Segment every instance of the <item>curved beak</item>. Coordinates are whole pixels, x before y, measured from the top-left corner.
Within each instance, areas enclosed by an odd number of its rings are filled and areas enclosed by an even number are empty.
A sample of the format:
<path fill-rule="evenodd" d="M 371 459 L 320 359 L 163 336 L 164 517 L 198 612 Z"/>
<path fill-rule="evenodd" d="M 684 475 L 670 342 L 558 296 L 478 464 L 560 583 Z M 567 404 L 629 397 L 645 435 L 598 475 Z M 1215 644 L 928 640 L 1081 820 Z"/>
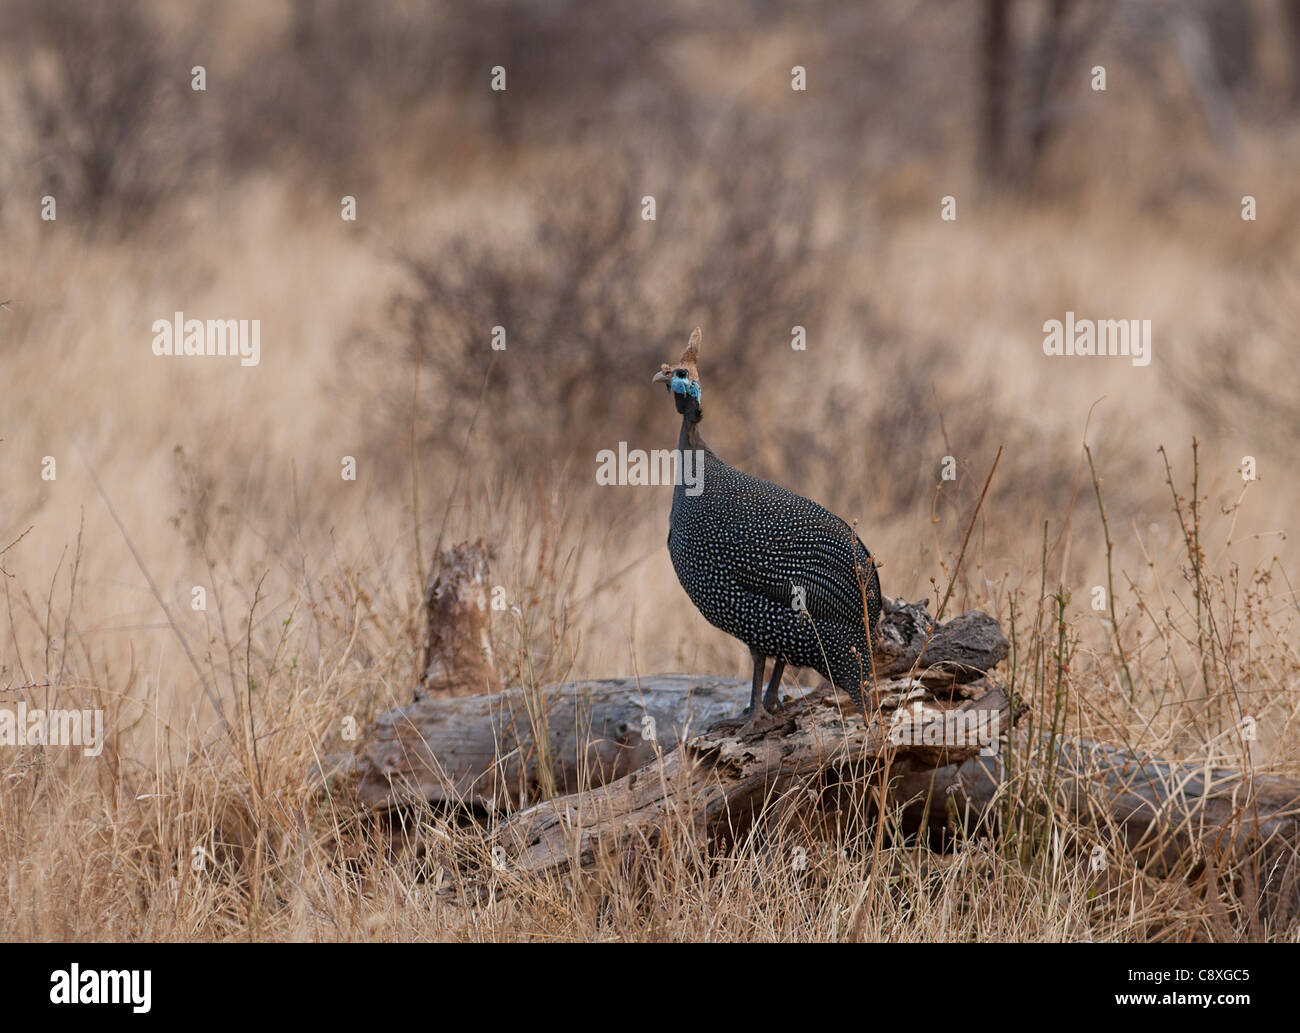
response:
<path fill-rule="evenodd" d="M 652 379 L 652 383 L 666 383 L 671 379 L 669 374 L 663 371 L 659 371 Z"/>

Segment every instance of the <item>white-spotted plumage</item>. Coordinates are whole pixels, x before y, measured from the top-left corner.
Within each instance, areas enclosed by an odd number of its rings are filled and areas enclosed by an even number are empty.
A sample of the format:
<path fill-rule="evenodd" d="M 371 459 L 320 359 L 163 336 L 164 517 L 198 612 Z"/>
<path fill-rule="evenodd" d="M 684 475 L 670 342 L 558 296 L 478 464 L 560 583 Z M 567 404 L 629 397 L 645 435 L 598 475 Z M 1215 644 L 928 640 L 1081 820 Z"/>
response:
<path fill-rule="evenodd" d="M 745 643 L 757 659 L 769 658 L 818 671 L 860 704 L 862 686 L 871 682 L 871 642 L 881 611 L 881 592 L 873 558 L 849 525 L 823 507 L 780 486 L 736 470 L 716 456 L 699 435 L 700 408 L 696 362 L 700 337 L 697 330 L 678 370 L 666 366 L 656 380 L 670 384 L 687 367 L 694 394 L 673 390 L 682 419 L 678 445 L 678 469 L 700 469 L 684 463 L 686 449 L 703 453 L 703 490 L 696 493 L 684 483 L 675 486 L 667 544 L 677 576 L 690 599 L 709 622 Z M 762 669 L 755 671 L 755 703 Z"/>

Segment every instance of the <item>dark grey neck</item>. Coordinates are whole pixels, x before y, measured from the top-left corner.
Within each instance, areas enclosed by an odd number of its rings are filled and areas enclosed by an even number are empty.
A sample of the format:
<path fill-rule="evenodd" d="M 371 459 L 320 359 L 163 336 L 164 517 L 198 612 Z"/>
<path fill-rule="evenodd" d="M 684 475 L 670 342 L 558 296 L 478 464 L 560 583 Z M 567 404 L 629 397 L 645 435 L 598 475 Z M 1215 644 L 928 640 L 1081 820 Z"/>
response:
<path fill-rule="evenodd" d="M 688 418 L 684 417 L 680 427 L 677 447 L 679 451 L 683 452 L 692 447 L 691 442 L 692 432 L 698 437 L 698 432 L 695 424 L 691 423 Z"/>
<path fill-rule="evenodd" d="M 695 413 L 684 414 L 679 433 L 677 448 L 677 457 L 678 477 L 673 496 L 673 518 L 682 508 L 700 495 L 687 495 L 685 477 L 688 470 L 692 477 L 702 477 L 704 473 L 704 454 L 717 458 L 699 433 L 699 416 Z"/>
<path fill-rule="evenodd" d="M 678 448 L 681 452 L 690 449 L 701 449 L 713 453 L 702 437 L 699 431 L 700 416 L 687 413 L 683 417 L 679 433 Z"/>

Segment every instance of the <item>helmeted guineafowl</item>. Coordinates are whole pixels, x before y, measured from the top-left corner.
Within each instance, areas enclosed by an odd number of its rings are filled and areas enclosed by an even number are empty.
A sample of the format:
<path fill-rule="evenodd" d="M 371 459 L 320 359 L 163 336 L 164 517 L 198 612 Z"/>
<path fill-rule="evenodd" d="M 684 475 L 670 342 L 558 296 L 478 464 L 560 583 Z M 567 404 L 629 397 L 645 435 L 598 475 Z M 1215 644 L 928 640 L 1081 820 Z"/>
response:
<path fill-rule="evenodd" d="M 738 471 L 717 457 L 700 436 L 701 390 L 697 366 L 701 334 L 697 327 L 677 365 L 663 365 L 652 381 L 666 385 L 682 418 L 677 449 L 678 472 L 670 519 L 668 547 L 678 579 L 694 604 L 710 623 L 746 643 L 755 664 L 748 727 L 753 728 L 777 705 L 784 664 L 815 669 L 861 705 L 863 685 L 871 682 L 871 643 L 882 606 L 874 559 L 847 523 L 816 503 L 775 484 Z M 776 662 L 765 695 L 761 695 L 764 671 L 769 656 Z M 698 484 L 700 458 L 703 472 L 702 492 Z"/>

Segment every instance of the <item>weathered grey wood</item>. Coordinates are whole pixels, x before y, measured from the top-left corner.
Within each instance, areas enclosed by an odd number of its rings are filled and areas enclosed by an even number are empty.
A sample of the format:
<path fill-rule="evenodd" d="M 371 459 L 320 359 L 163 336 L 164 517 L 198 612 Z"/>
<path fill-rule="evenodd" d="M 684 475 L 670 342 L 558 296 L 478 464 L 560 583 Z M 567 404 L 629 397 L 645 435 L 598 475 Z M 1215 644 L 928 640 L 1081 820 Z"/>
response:
<path fill-rule="evenodd" d="M 428 698 L 381 716 L 353 760 L 361 802 L 379 808 L 410 802 L 456 803 L 496 815 L 512 813 L 496 833 L 518 871 L 540 874 L 590 862 L 599 848 L 653 840 L 670 816 L 690 815 L 697 834 L 709 839 L 744 827 L 773 793 L 855 757 L 868 766 L 883 753 L 888 713 L 865 725 L 861 715 L 842 715 L 848 699 L 826 687 L 796 692 L 779 725 L 757 740 L 738 738 L 738 718 L 749 699 L 750 680 L 677 675 L 569 683 L 540 692 Z M 1297 906 L 1297 846 L 1300 842 L 1300 781 L 1164 761 L 1085 741 L 1060 740 L 1055 792 L 1069 815 L 1105 835 L 1117 829 L 1134 858 L 1155 875 L 1185 871 L 1199 859 L 1221 871 L 1247 863 L 1261 895 L 1292 909 Z M 1007 644 L 995 620 L 973 611 L 936 628 L 924 605 L 887 600 L 877 639 L 877 705 L 903 706 L 922 683 L 931 693 L 973 696 L 988 688 L 981 675 L 1006 656 Z M 993 807 L 1005 780 L 996 760 L 911 745 L 890 750 L 890 800 L 903 803 L 903 831 L 945 836 L 955 814 L 968 828 L 996 826 Z M 997 706 L 1004 722 L 1011 723 L 1005 699 L 993 694 L 962 706 Z M 913 670 L 917 681 L 897 677 Z"/>
<path fill-rule="evenodd" d="M 952 687 L 977 679 L 997 666 L 1008 655 L 1009 645 L 996 619 L 978 611 L 970 611 L 937 627 L 923 602 L 911 604 L 885 597 L 883 611 L 874 642 L 878 677 L 889 678 L 909 672 L 915 667 L 917 676 L 928 686 L 937 690 Z"/>
<path fill-rule="evenodd" d="M 782 726 L 759 738 L 741 739 L 726 725 L 689 737 L 676 751 L 598 789 L 539 803 L 509 818 L 496 834 L 512 871 L 532 876 L 562 873 L 575 864 L 588 867 L 600 853 L 653 846 L 666 823 L 690 821 L 692 833 L 705 843 L 740 835 L 773 796 L 827 773 L 867 790 L 888 753 L 891 801 L 902 804 L 902 831 L 909 835 L 925 830 L 937 841 L 961 824 L 966 830 L 996 831 L 998 795 L 1005 785 L 999 757 L 978 755 L 975 747 L 930 748 L 889 743 L 890 712 L 870 723 L 839 710 L 842 698 L 818 689 L 788 708 Z M 1264 917 L 1282 920 L 1300 913 L 1300 781 L 1272 776 L 1253 777 L 1235 770 L 1176 763 L 1100 744 L 1067 738 L 1058 740 L 1054 800 L 1104 846 L 1112 831 L 1123 837 L 1126 853 L 1151 876 L 1189 876 L 1206 869 L 1211 879 L 1229 874 L 1240 883 L 1236 892 Z M 993 712 L 1004 730 L 1015 722 L 1003 692 L 995 689 L 954 709 Z M 1107 864 L 1116 862 L 1121 852 L 1109 850 Z M 906 688 L 906 682 L 891 682 L 884 688 Z M 1018 751 L 1024 739 L 1012 737 Z"/>
<path fill-rule="evenodd" d="M 708 844 L 742 835 L 770 799 L 797 784 L 813 780 L 829 770 L 852 772 L 855 781 L 867 784 L 885 757 L 926 756 L 926 763 L 943 763 L 977 754 L 980 744 L 928 747 L 894 743 L 890 737 L 892 714 L 876 712 L 869 720 L 841 708 L 842 695 L 820 688 L 793 702 L 782 711 L 780 725 L 764 734 L 741 736 L 734 727 L 718 726 L 687 738 L 681 745 L 644 767 L 595 789 L 538 803 L 510 817 L 495 833 L 495 842 L 505 850 L 506 869 L 525 876 L 545 876 L 591 865 L 602 851 L 623 852 L 655 845 L 667 823 L 687 824 L 692 834 Z M 1011 725 L 1011 707 L 1004 694 L 995 689 L 954 709 L 983 711 L 1004 727 Z M 896 691 L 909 686 L 904 679 L 881 686 Z"/>
<path fill-rule="evenodd" d="M 1113 831 L 1121 837 L 1128 852 L 1147 873 L 1156 876 L 1189 875 L 1208 862 L 1218 871 L 1246 866 L 1264 912 L 1276 916 L 1300 914 L 1300 780 L 1176 762 L 1099 743 L 1066 737 L 1058 740 L 1054 799 L 1079 824 L 1095 830 L 1103 847 Z M 995 825 L 994 803 L 1006 780 L 999 758 L 978 757 L 937 768 L 902 758 L 896 768 L 895 799 L 913 801 L 904 814 L 904 827 L 920 829 L 926 801 L 944 801 L 944 806 L 930 808 L 925 818 L 932 843 L 949 835 L 954 815 L 966 830 Z M 1016 754 L 1023 756 L 1024 738 L 1015 736 Z M 1040 752 L 1034 762 L 1046 763 Z M 1108 851 L 1109 862 L 1119 853 Z"/>
<path fill-rule="evenodd" d="M 1280 842 L 1300 846 L 1300 780 L 1271 776 L 1251 776 L 1236 770 L 1175 762 L 1098 743 L 1066 737 L 1057 741 L 1058 759 L 1054 796 L 1075 819 L 1092 826 L 1112 824 L 1123 832 L 1127 846 L 1141 862 L 1166 873 L 1210 841 L 1238 854 L 1247 845 Z M 980 758 L 958 764 L 929 768 L 900 763 L 898 791 L 903 798 L 921 798 L 934 789 L 952 798 L 960 811 L 978 819 L 987 814 L 1005 778 L 998 758 Z M 948 818 L 940 812 L 929 818 L 929 831 L 936 836 L 946 831 Z"/>
<path fill-rule="evenodd" d="M 376 808 L 403 801 L 456 802 L 491 810 L 518 806 L 549 786 L 563 793 L 603 784 L 648 762 L 655 752 L 641 732 L 645 717 L 653 718 L 660 750 L 676 746 L 687 723 L 698 731 L 725 717 L 737 716 L 749 702 L 750 680 L 673 675 L 569 683 L 544 690 L 538 698 L 518 690 L 507 694 L 464 696 L 444 679 L 458 663 L 476 685 L 482 678 L 476 651 L 465 651 L 430 631 L 430 657 L 452 658 L 429 668 L 440 672 L 429 693 L 408 706 L 384 714 L 367 731 L 354 763 L 362 802 Z M 917 669 L 917 678 L 936 691 L 953 691 L 999 663 L 1007 653 L 1007 642 L 995 620 L 973 610 L 937 628 L 926 642 L 934 620 L 923 606 L 886 598 L 877 636 L 879 677 L 886 680 Z M 447 568 L 463 572 L 457 584 L 473 584 L 479 553 L 447 561 Z M 478 607 L 455 603 L 454 620 L 473 619 Z M 470 598 L 468 591 L 458 589 L 452 599 Z M 797 690 L 787 682 L 786 695 Z"/>
<path fill-rule="evenodd" d="M 537 798 L 547 777 L 555 790 L 566 794 L 620 777 L 650 762 L 659 750 L 674 748 L 687 727 L 701 729 L 739 713 L 749 703 L 750 681 L 679 675 L 661 675 L 639 679 L 615 679 L 565 683 L 532 697 L 519 691 L 487 696 L 428 699 L 383 714 L 368 732 L 357 757 L 358 793 L 363 804 L 376 808 L 404 802 L 458 803 L 491 811 L 510 809 Z"/>

